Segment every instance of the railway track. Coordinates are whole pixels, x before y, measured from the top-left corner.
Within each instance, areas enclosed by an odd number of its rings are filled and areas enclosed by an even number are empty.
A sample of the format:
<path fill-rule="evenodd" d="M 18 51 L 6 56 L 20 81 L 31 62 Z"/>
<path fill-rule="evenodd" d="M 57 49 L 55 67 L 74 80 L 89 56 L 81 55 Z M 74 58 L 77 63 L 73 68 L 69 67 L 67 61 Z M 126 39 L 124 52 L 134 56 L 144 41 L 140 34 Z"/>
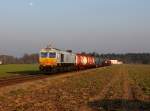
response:
<path fill-rule="evenodd" d="M 37 80 L 46 78 L 50 77 L 54 77 L 66 74 L 69 72 L 62 72 L 60 73 L 53 73 L 39 74 L 33 74 L 35 75 L 31 74 L 19 75 L 19 74 L 14 76 L 4 77 L 5 78 L 0 78 L 0 88 L 3 87 L 13 85 L 19 83 L 23 83 L 29 81 Z"/>
<path fill-rule="evenodd" d="M 0 78 L 0 87 L 3 87 L 16 84 L 18 83 L 22 83 L 28 81 L 42 79 L 49 77 L 51 76 L 49 75 L 45 75 L 39 74 L 41 75 L 21 75 L 13 76 L 5 78 Z"/>
<path fill-rule="evenodd" d="M 37 80 L 46 78 L 51 77 L 59 77 L 70 76 L 68 75 L 72 76 L 74 72 L 75 74 L 76 72 L 77 71 L 72 71 L 70 72 L 62 72 L 52 73 L 38 74 L 33 74 L 35 75 L 32 74 L 18 75 L 8 77 L 0 78 L 0 88 L 3 87 L 12 85 L 20 83 L 23 83 L 29 81 Z M 91 70 L 93 69 L 87 69 L 89 70 L 78 71 L 81 72 Z"/>

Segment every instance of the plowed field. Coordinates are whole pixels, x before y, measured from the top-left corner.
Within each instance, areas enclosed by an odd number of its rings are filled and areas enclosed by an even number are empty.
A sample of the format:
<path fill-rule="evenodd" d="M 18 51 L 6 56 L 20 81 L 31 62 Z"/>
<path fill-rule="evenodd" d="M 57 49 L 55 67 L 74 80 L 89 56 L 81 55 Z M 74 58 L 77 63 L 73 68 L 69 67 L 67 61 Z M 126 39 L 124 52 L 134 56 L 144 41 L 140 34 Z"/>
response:
<path fill-rule="evenodd" d="M 105 67 L 101 68 L 88 70 L 77 72 L 73 72 L 69 74 L 65 74 L 53 76 L 48 78 L 44 78 L 40 80 L 35 80 L 0 88 L 0 111 L 150 111 L 150 65 L 115 65 L 113 66 Z"/>

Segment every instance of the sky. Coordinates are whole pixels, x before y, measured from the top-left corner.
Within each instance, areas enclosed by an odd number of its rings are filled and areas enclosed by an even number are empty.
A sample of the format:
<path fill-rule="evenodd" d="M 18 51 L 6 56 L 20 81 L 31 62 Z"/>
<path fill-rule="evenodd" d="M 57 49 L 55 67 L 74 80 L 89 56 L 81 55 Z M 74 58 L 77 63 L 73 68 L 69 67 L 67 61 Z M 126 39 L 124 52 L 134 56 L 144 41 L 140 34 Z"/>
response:
<path fill-rule="evenodd" d="M 52 44 L 52 46 L 63 50 L 71 49 L 75 52 L 79 52 L 83 51 L 87 52 L 91 52 L 95 51 L 99 53 L 127 53 L 134 52 L 132 53 L 143 52 L 150 52 L 150 0 L 0 0 L 0 54 L 7 54 L 17 56 L 21 56 L 25 53 L 38 53 L 40 49 L 45 47 L 49 44 Z"/>

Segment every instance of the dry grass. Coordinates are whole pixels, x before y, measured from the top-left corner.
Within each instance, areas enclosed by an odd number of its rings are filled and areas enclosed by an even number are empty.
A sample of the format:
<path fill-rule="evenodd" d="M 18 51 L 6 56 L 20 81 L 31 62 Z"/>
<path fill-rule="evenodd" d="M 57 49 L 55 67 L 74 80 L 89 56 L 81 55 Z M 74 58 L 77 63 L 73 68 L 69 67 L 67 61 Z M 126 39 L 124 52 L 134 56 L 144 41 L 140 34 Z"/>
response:
<path fill-rule="evenodd" d="M 150 96 L 150 65 L 129 65 L 125 67 L 129 68 L 128 69 L 129 74 L 131 78 L 135 81 L 137 85 L 141 87 L 141 88 L 144 92 L 146 94 Z"/>

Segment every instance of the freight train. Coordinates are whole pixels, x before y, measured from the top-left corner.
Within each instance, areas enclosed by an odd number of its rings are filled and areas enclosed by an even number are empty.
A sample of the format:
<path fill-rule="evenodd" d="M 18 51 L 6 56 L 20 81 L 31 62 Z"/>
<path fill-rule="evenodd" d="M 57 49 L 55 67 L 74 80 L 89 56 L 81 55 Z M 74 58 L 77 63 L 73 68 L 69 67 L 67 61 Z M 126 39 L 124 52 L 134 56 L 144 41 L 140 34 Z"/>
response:
<path fill-rule="evenodd" d="M 51 48 L 49 47 L 47 48 L 41 49 L 39 56 L 39 68 L 41 71 L 58 72 L 66 71 L 79 70 L 93 68 L 102 66 L 106 65 L 110 65 L 106 62 L 105 64 L 105 62 L 102 58 L 89 55 L 85 54 L 76 53 L 76 54 L 69 50 L 70 51 L 63 51 L 55 48 Z"/>

